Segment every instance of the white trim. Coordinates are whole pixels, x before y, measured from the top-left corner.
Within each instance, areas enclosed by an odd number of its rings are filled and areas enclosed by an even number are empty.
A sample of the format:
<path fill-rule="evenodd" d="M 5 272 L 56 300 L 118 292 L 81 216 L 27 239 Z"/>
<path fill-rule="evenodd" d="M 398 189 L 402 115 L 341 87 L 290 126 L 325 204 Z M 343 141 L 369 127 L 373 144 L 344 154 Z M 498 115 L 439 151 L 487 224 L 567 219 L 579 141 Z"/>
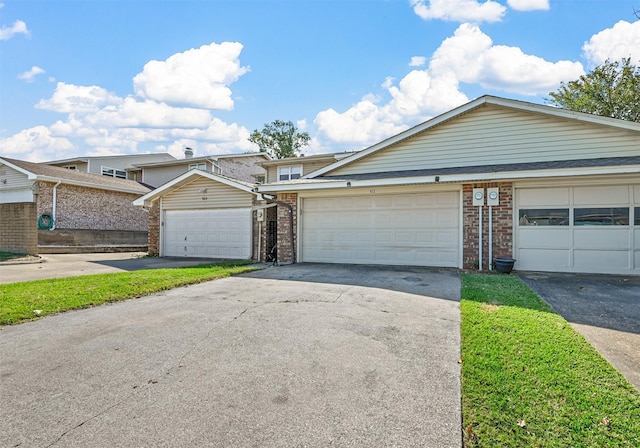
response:
<path fill-rule="evenodd" d="M 174 179 L 166 183 L 152 191 L 137 199 L 133 203 L 134 206 L 150 206 L 153 201 L 167 192 L 180 187 L 185 181 L 194 176 L 201 176 L 218 182 L 231 187 L 236 188 L 249 193 L 258 194 L 252 187 L 246 184 L 208 172 L 196 169 L 186 172 Z"/>
<path fill-rule="evenodd" d="M 311 179 L 352 163 L 371 154 L 386 148 L 447 121 L 457 117 L 486 104 L 499 106 L 513 109 L 591 123 L 622 129 L 640 132 L 640 123 L 589 114 L 543 105 L 485 95 L 402 132 L 354 154 L 302 177 Z"/>
<path fill-rule="evenodd" d="M 640 174 L 640 165 L 625 165 L 612 167 L 593 167 L 571 168 L 541 170 L 509 171 L 489 173 L 460 174 L 405 177 L 382 179 L 356 180 L 322 180 L 284 184 L 268 184 L 257 186 L 256 191 L 267 193 L 304 191 L 322 189 L 349 188 L 423 184 L 440 184 L 450 182 L 458 183 L 486 181 L 527 179 L 542 179 L 546 178 L 603 175 Z M 438 177 L 439 181 L 434 180 Z"/>
<path fill-rule="evenodd" d="M 39 177 L 36 174 L 20 167 L 9 162 L 2 158 L 0 158 L 0 163 L 1 163 L 27 176 L 28 180 L 35 180 Z"/>
<path fill-rule="evenodd" d="M 282 182 L 295 180 L 303 177 L 303 164 L 296 164 L 294 165 L 289 165 L 277 166 L 277 181 Z M 280 170 L 287 170 L 288 179 L 281 179 L 282 174 Z M 298 169 L 299 171 L 299 176 L 295 178 L 292 178 L 293 173 L 292 172 L 293 169 Z"/>

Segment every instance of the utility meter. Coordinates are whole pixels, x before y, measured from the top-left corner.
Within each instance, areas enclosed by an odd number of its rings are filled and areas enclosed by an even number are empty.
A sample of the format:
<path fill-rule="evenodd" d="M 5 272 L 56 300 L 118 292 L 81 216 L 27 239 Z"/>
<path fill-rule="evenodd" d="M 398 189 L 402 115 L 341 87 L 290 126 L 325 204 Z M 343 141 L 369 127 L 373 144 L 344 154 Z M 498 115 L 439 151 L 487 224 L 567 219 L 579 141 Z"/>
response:
<path fill-rule="evenodd" d="M 484 204 L 484 200 L 485 192 L 483 188 L 474 188 L 473 191 L 473 206 L 483 206 Z"/>
<path fill-rule="evenodd" d="M 257 210 L 256 211 L 256 219 L 259 223 L 260 222 L 264 221 L 264 209 L 259 209 Z"/>
<path fill-rule="evenodd" d="M 487 191 L 487 205 L 492 206 L 498 206 L 499 204 L 499 190 L 496 186 L 495 188 L 488 188 Z"/>

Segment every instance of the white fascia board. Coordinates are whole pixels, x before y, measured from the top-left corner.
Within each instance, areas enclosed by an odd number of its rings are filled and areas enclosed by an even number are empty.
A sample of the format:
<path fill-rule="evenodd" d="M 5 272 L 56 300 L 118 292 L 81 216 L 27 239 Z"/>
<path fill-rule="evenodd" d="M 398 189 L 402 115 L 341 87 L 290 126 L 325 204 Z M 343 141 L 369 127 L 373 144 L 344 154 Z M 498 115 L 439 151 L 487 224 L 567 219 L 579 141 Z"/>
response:
<path fill-rule="evenodd" d="M 257 194 L 250 186 L 234 181 L 231 179 L 223 177 L 204 171 L 195 169 L 186 172 L 174 179 L 166 183 L 152 191 L 137 199 L 133 203 L 134 206 L 150 206 L 153 201 L 170 191 L 181 187 L 185 181 L 194 176 L 204 177 L 237 189 L 253 194 Z"/>
<path fill-rule="evenodd" d="M 482 182 L 502 180 L 510 180 L 529 179 L 599 175 L 633 174 L 640 173 L 640 165 L 627 165 L 612 167 L 598 167 L 521 171 L 512 171 L 466 174 L 438 175 L 439 180 L 435 181 L 436 175 L 380 179 L 358 180 L 341 180 L 282 185 L 264 185 L 259 187 L 259 192 L 270 193 L 317 190 L 343 188 L 395 186 L 418 184 L 432 184 L 478 182 Z"/>
<path fill-rule="evenodd" d="M 1 163 L 23 174 L 27 176 L 28 180 L 35 180 L 38 176 L 34 173 L 24 169 L 7 161 L 4 159 L 0 158 L 0 163 Z"/>

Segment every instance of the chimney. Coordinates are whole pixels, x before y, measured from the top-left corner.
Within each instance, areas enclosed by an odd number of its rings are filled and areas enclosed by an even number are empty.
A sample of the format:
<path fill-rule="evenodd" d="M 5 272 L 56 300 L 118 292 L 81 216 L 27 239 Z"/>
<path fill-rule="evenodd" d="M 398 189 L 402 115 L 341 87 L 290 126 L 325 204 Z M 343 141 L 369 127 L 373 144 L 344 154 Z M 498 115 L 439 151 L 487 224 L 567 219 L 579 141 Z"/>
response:
<path fill-rule="evenodd" d="M 194 153 L 192 148 L 188 147 L 186 147 L 185 150 L 185 158 L 187 159 L 192 158 Z"/>

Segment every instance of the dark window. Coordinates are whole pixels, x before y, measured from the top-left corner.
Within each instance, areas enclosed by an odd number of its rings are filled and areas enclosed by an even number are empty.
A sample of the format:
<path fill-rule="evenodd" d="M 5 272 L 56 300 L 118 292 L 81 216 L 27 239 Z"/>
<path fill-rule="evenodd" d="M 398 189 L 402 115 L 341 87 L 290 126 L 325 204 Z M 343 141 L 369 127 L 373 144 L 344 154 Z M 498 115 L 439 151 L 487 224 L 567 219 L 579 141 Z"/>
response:
<path fill-rule="evenodd" d="M 600 226 L 605 225 L 629 225 L 629 207 L 624 208 L 578 208 L 574 209 L 574 225 L 578 226 L 583 225 L 596 225 Z"/>
<path fill-rule="evenodd" d="M 569 209 L 562 208 L 564 209 L 521 209 L 519 212 L 519 224 L 522 226 L 565 226 L 569 225 Z"/>
<path fill-rule="evenodd" d="M 640 225 L 640 207 L 635 207 L 634 212 L 634 221 L 635 225 Z"/>

